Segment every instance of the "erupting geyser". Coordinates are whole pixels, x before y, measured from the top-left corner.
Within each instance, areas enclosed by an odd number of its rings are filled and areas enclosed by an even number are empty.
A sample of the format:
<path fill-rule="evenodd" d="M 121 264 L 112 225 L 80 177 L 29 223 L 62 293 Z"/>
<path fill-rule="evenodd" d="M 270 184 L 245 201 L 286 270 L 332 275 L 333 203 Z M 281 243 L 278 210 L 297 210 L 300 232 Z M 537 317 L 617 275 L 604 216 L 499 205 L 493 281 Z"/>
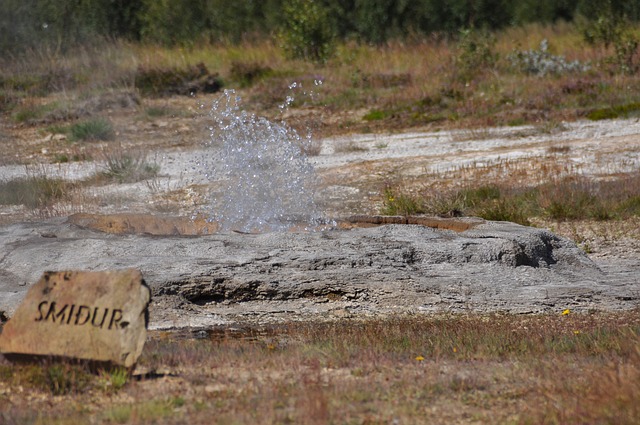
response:
<path fill-rule="evenodd" d="M 210 140 L 206 143 L 212 154 L 198 165 L 204 169 L 205 177 L 214 184 L 215 193 L 212 200 L 211 211 L 205 212 L 209 219 L 218 222 L 221 231 L 265 232 L 289 230 L 293 226 L 308 230 L 315 228 L 323 221 L 314 201 L 315 173 L 304 152 L 304 144 L 309 142 L 283 123 L 275 123 L 242 110 L 239 104 L 240 100 L 232 90 L 228 90 L 214 103 L 210 114 L 214 122 L 210 129 Z"/>

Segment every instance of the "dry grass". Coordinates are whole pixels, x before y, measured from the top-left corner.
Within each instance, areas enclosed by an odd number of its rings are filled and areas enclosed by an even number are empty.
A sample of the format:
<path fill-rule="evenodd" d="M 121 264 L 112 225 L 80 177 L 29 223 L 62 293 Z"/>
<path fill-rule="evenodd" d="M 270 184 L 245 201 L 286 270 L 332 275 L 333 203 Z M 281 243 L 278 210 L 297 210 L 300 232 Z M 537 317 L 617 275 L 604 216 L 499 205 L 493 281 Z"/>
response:
<path fill-rule="evenodd" d="M 187 48 L 173 48 L 117 42 L 83 47 L 64 55 L 53 52 L 33 52 L 19 62 L 7 60 L 1 62 L 0 80 L 4 109 L 25 123 L 45 111 L 43 106 L 29 106 L 33 99 L 54 92 L 74 92 L 90 93 L 102 90 L 134 89 L 136 72 L 140 69 L 188 69 L 200 63 L 219 77 L 226 87 L 240 89 L 251 109 L 267 115 L 278 116 L 284 99 L 293 94 L 296 99 L 293 108 L 323 106 L 327 111 L 362 110 L 360 115 L 338 124 L 326 123 L 317 130 L 324 133 L 414 127 L 457 128 L 473 128 L 491 125 L 542 124 L 547 121 L 558 122 L 590 116 L 605 117 L 613 113 L 625 116 L 638 113 L 628 106 L 640 103 L 640 83 L 636 77 L 613 72 L 606 59 L 614 52 L 586 44 L 575 26 L 566 23 L 550 26 L 535 25 L 511 29 L 495 34 L 495 43 L 487 44 L 493 60 L 487 61 L 465 55 L 464 46 L 452 40 L 433 38 L 408 40 L 373 46 L 349 42 L 338 46 L 335 55 L 325 66 L 287 59 L 275 41 L 268 39 L 238 45 L 218 44 L 202 44 Z M 551 54 L 590 64 L 590 70 L 542 77 L 527 75 L 514 68 L 508 58 L 513 52 L 536 49 L 544 38 L 548 40 Z M 474 66 L 471 76 L 460 79 L 460 68 Z M 293 92 L 289 88 L 294 81 L 299 84 Z"/>
<path fill-rule="evenodd" d="M 533 186 L 524 186 L 495 179 L 493 183 L 471 182 L 459 188 L 437 191 L 430 188 L 420 193 L 409 193 L 403 188 L 394 186 L 386 187 L 382 193 L 383 203 L 380 213 L 387 215 L 409 215 L 423 213 L 441 215 L 458 215 L 477 216 L 489 220 L 510 221 L 530 226 L 536 218 L 543 218 L 555 221 L 580 220 L 592 219 L 597 220 L 625 219 L 640 216 L 640 173 L 623 174 L 606 181 L 573 175 L 547 179 L 539 177 L 540 184 Z"/>
<path fill-rule="evenodd" d="M 564 314 L 560 311 L 553 315 L 532 316 L 486 315 L 421 316 L 323 323 L 293 323 L 266 328 L 222 329 L 178 334 L 167 332 L 153 332 L 140 359 L 139 369 L 146 371 L 116 391 L 105 386 L 104 379 L 118 379 L 113 375 L 99 375 L 82 382 L 82 390 L 69 384 L 53 405 L 41 411 L 53 393 L 49 369 L 0 365 L 0 417 L 6 424 L 141 423 L 179 424 L 282 423 L 320 424 L 331 423 L 371 424 L 376 423 L 499 423 L 520 424 L 545 423 L 589 423 L 636 424 L 640 419 L 640 312 Z"/>

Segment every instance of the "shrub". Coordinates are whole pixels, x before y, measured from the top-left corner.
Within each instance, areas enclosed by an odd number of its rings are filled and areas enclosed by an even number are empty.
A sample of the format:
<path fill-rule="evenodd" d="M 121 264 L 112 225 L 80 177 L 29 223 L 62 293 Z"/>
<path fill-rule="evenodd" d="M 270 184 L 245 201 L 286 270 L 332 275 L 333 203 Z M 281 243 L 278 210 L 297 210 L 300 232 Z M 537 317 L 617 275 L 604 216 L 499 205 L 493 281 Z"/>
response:
<path fill-rule="evenodd" d="M 636 63 L 640 41 L 630 26 L 624 15 L 620 12 L 616 13 L 611 2 L 607 2 L 599 12 L 598 18 L 588 23 L 583 29 L 583 36 L 586 41 L 591 44 L 602 44 L 606 48 L 613 46 L 615 53 L 604 62 L 613 65 L 613 71 L 631 75 L 635 74 L 640 68 L 640 64 Z"/>
<path fill-rule="evenodd" d="M 303 59 L 321 63 L 325 62 L 334 54 L 334 32 L 327 11 L 316 2 L 309 0 L 285 0 L 282 7 L 282 21 L 279 36 L 284 50 L 287 56 L 294 59 Z"/>
<path fill-rule="evenodd" d="M 542 77 L 550 74 L 557 75 L 576 72 L 585 72 L 590 69 L 590 65 L 580 63 L 579 61 L 567 62 L 564 56 L 553 55 L 549 52 L 548 40 L 543 39 L 538 50 L 516 51 L 507 57 L 511 63 L 512 67 L 526 74 Z"/>
<path fill-rule="evenodd" d="M 455 74 L 457 78 L 462 81 L 471 81 L 482 71 L 493 67 L 497 61 L 499 56 L 495 51 L 496 38 L 487 31 L 480 31 L 472 29 L 460 30 L 460 35 L 457 48 L 458 53 L 455 59 Z"/>

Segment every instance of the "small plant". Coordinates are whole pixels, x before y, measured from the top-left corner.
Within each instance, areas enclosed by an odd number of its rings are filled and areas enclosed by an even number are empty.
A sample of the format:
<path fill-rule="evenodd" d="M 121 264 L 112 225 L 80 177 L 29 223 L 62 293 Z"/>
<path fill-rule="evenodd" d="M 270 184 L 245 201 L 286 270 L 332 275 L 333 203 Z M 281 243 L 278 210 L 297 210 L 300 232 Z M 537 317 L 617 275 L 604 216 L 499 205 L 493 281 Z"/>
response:
<path fill-rule="evenodd" d="M 158 175 L 160 168 L 159 164 L 147 162 L 146 155 L 142 152 L 127 152 L 121 147 L 103 150 L 104 166 L 104 171 L 98 176 L 109 181 L 114 181 L 120 183 L 132 183 L 153 178 Z"/>
<path fill-rule="evenodd" d="M 423 208 L 416 198 L 406 194 L 398 192 L 389 187 L 386 187 L 383 193 L 383 207 L 380 214 L 393 216 L 400 215 L 412 215 L 424 212 Z"/>
<path fill-rule="evenodd" d="M 129 376 L 129 372 L 126 368 L 118 367 L 108 370 L 101 370 L 100 375 L 99 383 L 103 390 L 104 391 L 110 393 L 116 393 L 125 386 L 128 381 Z"/>
<path fill-rule="evenodd" d="M 77 365 L 63 362 L 59 363 L 44 364 L 40 366 L 29 366 L 18 372 L 14 373 L 13 379 L 24 380 L 26 384 L 42 390 L 50 392 L 53 395 L 62 395 L 74 393 L 79 393 L 87 389 L 91 382 L 91 375 L 86 367 L 82 365 Z"/>
<path fill-rule="evenodd" d="M 568 62 L 564 56 L 560 56 L 554 55 L 549 52 L 549 45 L 547 39 L 542 39 L 538 50 L 518 51 L 513 52 L 508 58 L 512 67 L 526 74 L 541 77 L 549 75 L 559 75 L 567 73 L 587 72 L 590 68 L 589 64 L 583 64 L 577 61 Z"/>
<path fill-rule="evenodd" d="M 43 119 L 47 113 L 54 111 L 54 110 L 60 106 L 55 102 L 41 105 L 26 104 L 15 109 L 13 115 L 14 122 L 21 123 L 31 124 Z"/>
<path fill-rule="evenodd" d="M 172 114 L 173 113 L 169 108 L 165 107 L 156 107 L 152 106 L 152 107 L 145 108 L 144 112 L 146 116 L 150 117 L 151 118 L 156 118 L 168 116 Z"/>
<path fill-rule="evenodd" d="M 95 118 L 72 125 L 69 131 L 71 140 L 76 141 L 109 141 L 115 139 L 115 132 L 111 123 L 108 119 L 102 118 Z"/>
<path fill-rule="evenodd" d="M 363 120 L 368 121 L 376 121 L 385 119 L 388 115 L 388 113 L 384 111 L 378 109 L 374 109 L 369 112 L 363 116 Z"/>

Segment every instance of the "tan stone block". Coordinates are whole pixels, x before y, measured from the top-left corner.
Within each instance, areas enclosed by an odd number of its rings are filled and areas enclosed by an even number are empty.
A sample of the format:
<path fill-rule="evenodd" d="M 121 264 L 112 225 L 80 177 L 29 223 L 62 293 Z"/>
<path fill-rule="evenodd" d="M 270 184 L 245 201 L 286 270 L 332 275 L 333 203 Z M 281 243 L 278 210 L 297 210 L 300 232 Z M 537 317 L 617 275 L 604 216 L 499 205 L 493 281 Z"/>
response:
<path fill-rule="evenodd" d="M 143 349 L 148 322 L 148 307 L 150 300 L 150 292 L 137 269 L 98 272 L 80 271 L 45 272 L 40 280 L 30 288 L 24 300 L 4 327 L 0 336 L 0 351 L 8 357 L 51 356 L 77 359 L 123 366 L 129 368 L 134 366 Z"/>

